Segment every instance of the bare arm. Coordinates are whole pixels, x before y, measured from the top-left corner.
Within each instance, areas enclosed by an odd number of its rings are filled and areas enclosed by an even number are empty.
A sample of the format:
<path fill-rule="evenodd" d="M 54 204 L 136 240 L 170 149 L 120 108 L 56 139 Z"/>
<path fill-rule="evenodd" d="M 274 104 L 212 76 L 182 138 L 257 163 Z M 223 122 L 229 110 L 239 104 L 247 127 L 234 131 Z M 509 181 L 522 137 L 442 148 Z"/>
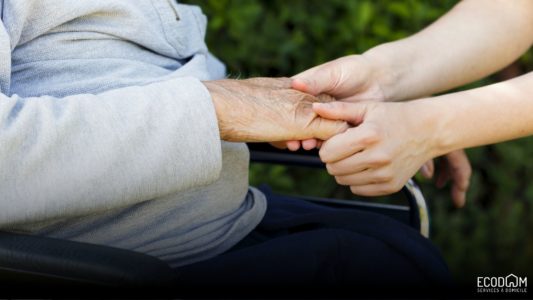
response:
<path fill-rule="evenodd" d="M 533 42 L 533 0 L 490 0 L 467 0 L 459 3 L 449 12 L 434 23 L 415 35 L 402 40 L 377 46 L 362 55 L 381 66 L 378 76 L 385 98 L 393 101 L 420 97 L 454 88 L 487 76 L 511 63 L 527 50 Z"/>
<path fill-rule="evenodd" d="M 422 97 L 463 85 L 486 76 L 506 66 L 527 50 L 533 41 L 533 1 L 527 0 L 508 1 L 504 0 L 464 0 L 437 21 L 420 32 L 405 39 L 381 45 L 369 50 L 362 55 L 349 55 L 307 70 L 295 76 L 292 84 L 293 88 L 313 94 L 328 93 L 343 101 L 353 102 L 364 101 L 396 101 Z M 467 188 L 471 170 L 466 157 L 462 150 L 446 156 L 454 183 L 452 193 L 455 203 L 460 207 L 464 202 L 464 193 Z M 313 140 L 303 141 L 304 148 L 311 149 L 318 143 Z M 299 148 L 299 142 L 292 141 L 287 144 L 293 150 Z M 431 175 L 432 171 L 426 169 L 425 176 Z"/>
<path fill-rule="evenodd" d="M 433 157 L 453 150 L 491 144 L 527 136 L 533 135 L 533 73 L 529 73 L 515 79 L 476 89 L 415 101 L 411 105 L 422 114 L 427 112 L 431 117 L 435 134 L 436 139 L 433 144 Z"/>
<path fill-rule="evenodd" d="M 313 94 L 328 93 L 340 100 L 349 101 L 396 101 L 423 97 L 463 85 L 489 75 L 511 63 L 527 50 L 533 42 L 533 0 L 464 0 L 437 21 L 418 33 L 404 39 L 377 46 L 360 55 L 350 55 L 315 67 L 294 76 L 293 88 Z"/>

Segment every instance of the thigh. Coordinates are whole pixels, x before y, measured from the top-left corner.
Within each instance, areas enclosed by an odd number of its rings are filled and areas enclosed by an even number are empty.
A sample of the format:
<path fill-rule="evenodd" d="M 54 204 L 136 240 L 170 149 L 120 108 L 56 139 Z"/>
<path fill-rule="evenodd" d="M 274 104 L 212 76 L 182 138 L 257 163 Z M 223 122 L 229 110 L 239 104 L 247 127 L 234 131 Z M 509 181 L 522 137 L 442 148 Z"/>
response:
<path fill-rule="evenodd" d="M 275 195 L 265 190 L 268 201 L 267 213 L 259 226 L 240 243 L 228 252 L 212 259 L 178 269 L 181 280 L 189 284 L 286 284 L 344 284 L 348 283 L 368 286 L 374 284 L 440 285 L 449 283 L 450 279 L 447 267 L 436 248 L 416 231 L 392 219 L 380 215 L 349 209 L 335 209 L 284 196 Z"/>
<path fill-rule="evenodd" d="M 244 248 L 232 251 L 209 260 L 177 269 L 181 282 L 190 285 L 219 285 L 226 286 L 257 285 L 274 286 L 286 285 L 290 286 L 311 284 L 318 285 L 371 285 L 377 283 L 390 285 L 419 284 L 427 284 L 428 280 L 417 266 L 408 259 L 381 241 L 370 236 L 341 229 L 331 229 L 325 228 L 298 232 L 276 238 Z"/>

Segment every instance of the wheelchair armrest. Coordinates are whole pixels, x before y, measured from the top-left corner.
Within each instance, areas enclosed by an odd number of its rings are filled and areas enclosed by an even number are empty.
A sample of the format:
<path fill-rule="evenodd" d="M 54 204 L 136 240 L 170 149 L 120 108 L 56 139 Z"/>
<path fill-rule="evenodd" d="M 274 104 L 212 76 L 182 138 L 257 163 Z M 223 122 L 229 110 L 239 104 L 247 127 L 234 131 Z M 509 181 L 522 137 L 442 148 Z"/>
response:
<path fill-rule="evenodd" d="M 250 159 L 252 162 L 267 163 L 302 166 L 316 168 L 325 168 L 325 164 L 318 158 L 318 150 L 314 149 L 309 151 L 301 150 L 290 152 L 286 150 L 277 149 L 266 143 L 248 143 L 250 154 Z M 429 214 L 426 201 L 420 189 L 413 179 L 410 179 L 402 189 L 402 192 L 405 196 L 409 205 L 410 215 L 409 213 L 410 224 L 418 230 L 424 237 L 429 237 Z M 343 202 L 348 200 L 339 200 Z"/>
<path fill-rule="evenodd" d="M 84 285 L 108 287 L 127 286 L 135 287 L 144 286 L 163 286 L 171 283 L 174 278 L 174 273 L 168 265 L 159 259 L 143 254 L 127 250 L 91 244 L 45 237 L 34 236 L 16 233 L 0 232 L 0 285 L 24 285 L 28 283 L 47 285 L 53 284 L 62 285 Z"/>

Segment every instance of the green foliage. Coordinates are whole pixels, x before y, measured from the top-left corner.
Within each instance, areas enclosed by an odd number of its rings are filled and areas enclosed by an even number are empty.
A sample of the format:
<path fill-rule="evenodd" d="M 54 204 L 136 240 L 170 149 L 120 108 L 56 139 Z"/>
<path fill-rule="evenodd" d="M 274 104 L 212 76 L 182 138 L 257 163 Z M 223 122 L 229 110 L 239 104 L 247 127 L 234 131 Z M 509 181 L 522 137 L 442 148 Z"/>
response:
<path fill-rule="evenodd" d="M 421 30 L 457 3 L 449 0 L 431 1 L 403 0 L 378 1 L 362 0 L 206 0 L 189 0 L 185 2 L 201 6 L 209 20 L 207 42 L 212 52 L 227 64 L 229 73 L 231 77 L 268 76 L 290 76 L 315 65 L 344 55 L 362 52 L 378 44 L 402 38 Z M 422 181 L 421 185 L 430 203 L 433 230 L 432 239 L 442 251 L 452 271 L 458 279 L 470 286 L 474 286 L 476 276 L 513 273 L 521 275 L 533 275 L 533 185 L 529 183 L 533 178 L 533 148 L 533 139 L 524 139 L 497 145 L 469 150 L 474 173 L 466 207 L 460 210 L 453 209 L 447 189 L 437 190 L 429 181 Z M 334 181 L 326 172 L 317 170 L 313 171 L 282 166 L 251 165 L 250 182 L 254 185 L 267 182 L 276 190 L 288 193 L 335 197 L 350 197 L 349 191 L 336 185 Z M 520 68 L 524 71 L 530 70 L 533 65 L 533 54 L 529 51 L 521 60 Z M 468 86 L 472 87 L 494 82 L 493 77 Z"/>
<path fill-rule="evenodd" d="M 420 1 L 353 1 L 339 0 L 317 1 L 294 0 L 290 1 L 280 0 L 257 1 L 243 0 L 222 0 L 192 1 L 187 2 L 200 5 L 210 20 L 207 41 L 212 51 L 224 60 L 231 74 L 244 77 L 257 75 L 284 76 L 291 75 L 317 64 L 348 54 L 361 52 L 377 44 L 404 37 L 428 24 L 437 18 L 443 10 L 451 6 L 454 1 L 440 1 L 435 4 L 430 4 Z"/>

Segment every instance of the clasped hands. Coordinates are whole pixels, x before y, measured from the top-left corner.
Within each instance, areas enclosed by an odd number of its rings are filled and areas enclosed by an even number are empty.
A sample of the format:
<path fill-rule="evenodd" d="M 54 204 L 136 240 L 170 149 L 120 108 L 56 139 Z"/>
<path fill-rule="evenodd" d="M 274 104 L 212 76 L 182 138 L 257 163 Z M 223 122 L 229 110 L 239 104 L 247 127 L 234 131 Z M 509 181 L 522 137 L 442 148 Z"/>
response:
<path fill-rule="evenodd" d="M 312 103 L 317 103 L 333 101 L 332 97 L 325 95 L 314 96 L 291 88 L 292 79 L 287 78 L 253 78 L 242 80 L 233 80 L 229 79 L 204 82 L 212 97 L 217 116 L 220 135 L 222 140 L 233 142 L 278 142 L 283 141 L 313 139 L 326 140 L 335 135 L 345 131 L 348 127 L 347 122 L 340 120 L 330 120 L 319 117 L 313 110 Z"/>
<path fill-rule="evenodd" d="M 339 184 L 349 186 L 354 195 L 377 196 L 396 192 L 420 169 L 425 177 L 432 177 L 434 172 L 433 158 L 443 154 L 439 152 L 439 141 L 433 137 L 439 129 L 434 119 L 438 117 L 426 109 L 422 100 L 397 103 L 386 102 L 385 90 L 380 84 L 379 73 L 375 67 L 361 56 L 355 55 L 342 58 L 316 67 L 297 75 L 293 78 L 254 78 L 243 80 L 221 80 L 204 82 L 212 96 L 217 116 L 221 139 L 236 142 L 270 142 L 277 146 L 287 145 L 292 151 L 301 147 L 308 149 L 321 145 L 319 153 L 329 172 Z M 443 186 L 448 179 L 452 180 L 452 199 L 457 207 L 463 206 L 471 172 L 468 160 L 463 150 L 449 153 L 443 157 L 437 181 L 437 186 Z M 354 68 L 360 72 L 354 73 Z"/>

